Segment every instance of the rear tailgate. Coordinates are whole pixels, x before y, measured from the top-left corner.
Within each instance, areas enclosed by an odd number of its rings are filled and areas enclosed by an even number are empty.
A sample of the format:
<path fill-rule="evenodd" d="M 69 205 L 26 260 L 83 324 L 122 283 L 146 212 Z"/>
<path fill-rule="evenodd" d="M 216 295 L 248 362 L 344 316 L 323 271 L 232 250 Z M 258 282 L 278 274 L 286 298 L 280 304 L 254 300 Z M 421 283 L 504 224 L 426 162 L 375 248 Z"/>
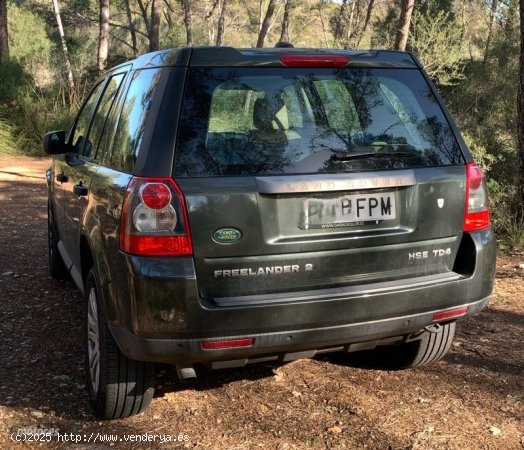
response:
<path fill-rule="evenodd" d="M 265 294 L 274 294 L 375 283 L 451 273 L 463 231 L 465 200 L 465 160 L 439 103 L 419 69 L 352 67 L 337 69 L 258 67 L 220 68 L 189 67 L 177 143 L 174 177 L 186 197 L 200 296 L 208 300 Z"/>

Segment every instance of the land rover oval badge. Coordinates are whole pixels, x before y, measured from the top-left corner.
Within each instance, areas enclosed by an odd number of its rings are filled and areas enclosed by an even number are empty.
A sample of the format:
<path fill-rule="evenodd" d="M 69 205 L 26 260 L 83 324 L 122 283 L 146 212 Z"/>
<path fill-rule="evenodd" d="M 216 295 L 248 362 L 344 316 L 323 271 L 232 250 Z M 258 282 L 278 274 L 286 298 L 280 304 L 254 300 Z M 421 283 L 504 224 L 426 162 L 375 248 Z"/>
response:
<path fill-rule="evenodd" d="M 221 228 L 217 230 L 213 233 L 213 240 L 218 243 L 222 244 L 226 244 L 233 243 L 239 240 L 242 236 L 241 231 L 234 228 L 228 227 L 224 227 L 226 228 Z"/>

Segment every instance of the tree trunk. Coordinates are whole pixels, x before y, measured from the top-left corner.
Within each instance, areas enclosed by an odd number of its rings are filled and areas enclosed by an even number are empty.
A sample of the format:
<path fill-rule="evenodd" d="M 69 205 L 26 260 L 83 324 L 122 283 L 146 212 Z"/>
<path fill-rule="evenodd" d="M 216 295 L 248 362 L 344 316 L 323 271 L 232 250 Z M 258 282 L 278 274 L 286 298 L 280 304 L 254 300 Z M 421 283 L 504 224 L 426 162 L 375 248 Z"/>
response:
<path fill-rule="evenodd" d="M 191 46 L 193 45 L 192 24 L 192 20 L 190 6 L 190 0 L 181 0 L 184 16 L 184 20 L 186 31 L 186 45 L 190 47 Z"/>
<path fill-rule="evenodd" d="M 227 5 L 227 0 L 223 0 L 217 27 L 217 31 L 216 44 L 217 46 L 221 46 L 223 45 L 224 33 L 224 28 L 225 16 Z"/>
<path fill-rule="evenodd" d="M 256 46 L 258 48 L 264 47 L 264 42 L 268 32 L 272 16 L 273 16 L 276 2 L 276 0 L 270 0 L 268 6 L 267 10 L 261 25 Z"/>
<path fill-rule="evenodd" d="M 520 0 L 520 50 L 519 73 L 518 102 L 517 106 L 518 114 L 517 134 L 518 144 L 518 155 L 519 177 L 519 209 L 520 219 L 524 221 L 524 27 L 524 0 Z"/>
<path fill-rule="evenodd" d="M 149 51 L 153 52 L 159 50 L 160 46 L 160 20 L 161 16 L 162 0 L 152 0 L 151 18 L 150 22 L 149 43 Z"/>
<path fill-rule="evenodd" d="M 343 47 L 347 49 L 350 48 L 349 42 L 354 32 L 353 22 L 354 22 L 355 9 L 357 2 L 358 1 L 353 1 L 351 7 L 350 13 L 348 18 L 346 36 L 346 41 Z"/>
<path fill-rule="evenodd" d="M 75 86 L 74 81 L 70 59 L 62 23 L 59 9 L 58 0 L 52 0 L 58 29 L 61 41 L 62 48 L 67 72 L 69 85 L 72 93 Z"/>
<path fill-rule="evenodd" d="M 263 6 L 264 0 L 259 0 L 259 4 L 258 19 L 258 30 L 259 34 L 262 26 L 263 18 Z"/>
<path fill-rule="evenodd" d="M 291 12 L 294 5 L 292 4 L 292 0 L 286 0 L 283 19 L 280 40 L 282 42 L 290 42 L 289 29 L 289 21 Z"/>
<path fill-rule="evenodd" d="M 495 26 L 496 22 L 496 14 L 498 6 L 498 0 L 492 0 L 490 14 L 490 20 L 488 34 L 486 42 L 483 60 L 483 64 L 485 64 L 487 60 L 490 46 Z"/>
<path fill-rule="evenodd" d="M 362 38 L 366 32 L 368 28 L 372 14 L 373 9 L 375 4 L 375 0 L 369 0 L 368 6 L 364 23 L 363 28 L 361 32 L 357 41 L 356 48 L 359 48 L 361 41 Z"/>
<path fill-rule="evenodd" d="M 344 35 L 347 23 L 346 19 L 348 14 L 347 12 L 348 6 L 348 0 L 343 0 L 338 13 L 333 16 L 332 19 L 334 23 L 332 25 L 332 31 L 334 39 L 333 47 L 338 47 Z"/>
<path fill-rule="evenodd" d="M 519 0 L 509 0 L 506 2 L 507 6 L 504 28 L 505 36 L 508 42 L 509 41 L 514 39 L 514 31 L 518 28 L 519 24 Z"/>
<path fill-rule="evenodd" d="M 138 51 L 137 40 L 134 23 L 132 18 L 132 14 L 129 2 L 129 0 L 124 0 L 127 18 L 131 39 L 133 54 L 135 57 L 138 56 Z"/>
<path fill-rule="evenodd" d="M 9 59 L 8 31 L 7 16 L 7 0 L 0 0 L 0 63 L 6 63 Z"/>
<path fill-rule="evenodd" d="M 141 15 L 144 21 L 145 27 L 147 31 L 148 38 L 149 40 L 150 30 L 150 24 L 149 15 L 147 9 L 147 3 L 146 5 L 141 1 L 143 0 L 137 0 L 137 3 L 140 10 Z"/>
<path fill-rule="evenodd" d="M 415 0 L 402 0 L 401 4 L 400 19 L 399 17 L 398 28 L 395 43 L 395 49 L 398 50 L 405 51 L 407 43 L 411 20 L 411 18 L 414 6 Z"/>
<path fill-rule="evenodd" d="M 323 36 L 325 49 L 329 47 L 327 36 L 325 22 L 323 16 L 323 7 L 325 3 L 325 0 L 320 0 L 318 5 L 319 17 L 321 25 Z"/>
<path fill-rule="evenodd" d="M 106 69 L 108 56 L 109 38 L 109 0 L 100 0 L 99 28 L 99 35 L 98 58 L 98 69 L 101 73 Z"/>

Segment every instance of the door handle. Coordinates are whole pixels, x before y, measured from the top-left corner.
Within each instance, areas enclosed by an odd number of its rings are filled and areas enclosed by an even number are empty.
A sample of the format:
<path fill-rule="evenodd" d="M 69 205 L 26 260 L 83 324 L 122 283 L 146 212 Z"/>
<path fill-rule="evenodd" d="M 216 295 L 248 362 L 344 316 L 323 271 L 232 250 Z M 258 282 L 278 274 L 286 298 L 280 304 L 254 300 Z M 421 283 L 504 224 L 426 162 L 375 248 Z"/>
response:
<path fill-rule="evenodd" d="M 88 188 L 82 185 L 81 181 L 79 184 L 75 185 L 74 184 L 73 191 L 74 193 L 79 196 L 87 196 L 88 192 Z"/>
<path fill-rule="evenodd" d="M 56 175 L 56 180 L 61 183 L 67 182 L 68 181 L 68 177 L 62 173 Z"/>

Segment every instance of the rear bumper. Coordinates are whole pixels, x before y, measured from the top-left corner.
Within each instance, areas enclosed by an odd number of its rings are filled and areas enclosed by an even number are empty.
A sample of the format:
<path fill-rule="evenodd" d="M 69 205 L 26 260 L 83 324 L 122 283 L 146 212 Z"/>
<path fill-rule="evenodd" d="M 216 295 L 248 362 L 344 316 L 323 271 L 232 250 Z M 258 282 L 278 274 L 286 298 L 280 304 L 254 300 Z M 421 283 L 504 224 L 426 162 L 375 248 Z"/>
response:
<path fill-rule="evenodd" d="M 217 299 L 213 302 L 207 302 L 199 297 L 194 265 L 192 257 L 176 258 L 147 258 L 120 254 L 126 270 L 119 273 L 112 282 L 103 287 L 111 331 L 121 351 L 132 359 L 180 364 L 211 363 L 218 361 L 238 361 L 238 366 L 257 358 L 290 358 L 289 354 L 336 348 L 350 350 L 358 348 L 355 344 L 371 347 L 391 338 L 403 336 L 416 332 L 433 323 L 433 313 L 462 306 L 469 305 L 467 316 L 477 313 L 486 305 L 493 288 L 495 268 L 495 240 L 491 228 L 467 235 L 464 239 L 453 272 L 388 282 L 274 295 L 253 296 Z M 254 338 L 252 347 L 223 350 L 201 350 L 201 342 L 207 340 L 220 340 L 241 337 Z"/>
<path fill-rule="evenodd" d="M 416 332 L 433 323 L 433 314 L 440 311 L 435 310 L 423 313 L 400 317 L 321 328 L 243 335 L 253 339 L 253 345 L 249 347 L 214 350 L 202 350 L 201 345 L 203 339 L 151 339 L 138 336 L 121 326 L 111 326 L 111 331 L 121 350 L 127 357 L 143 361 L 172 363 L 183 366 L 198 363 L 210 364 L 213 368 L 240 367 L 248 363 L 274 360 L 287 361 L 307 357 L 312 357 L 316 354 L 332 351 L 355 351 L 369 349 L 399 340 L 408 335 Z M 464 317 L 479 313 L 490 300 L 486 298 L 479 301 L 467 304 L 468 312 Z M 226 339 L 240 336 L 209 336 L 214 339 Z"/>

